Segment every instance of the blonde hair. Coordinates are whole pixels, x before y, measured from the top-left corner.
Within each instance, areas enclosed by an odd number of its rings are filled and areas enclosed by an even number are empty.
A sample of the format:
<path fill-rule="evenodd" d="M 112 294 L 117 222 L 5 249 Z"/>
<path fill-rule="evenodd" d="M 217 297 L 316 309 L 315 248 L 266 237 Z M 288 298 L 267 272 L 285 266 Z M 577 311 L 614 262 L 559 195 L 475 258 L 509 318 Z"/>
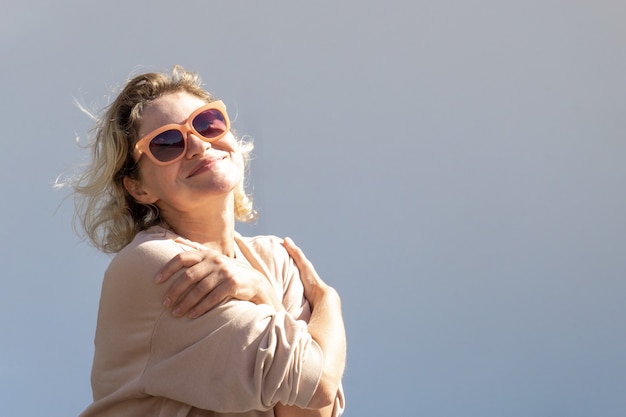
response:
<path fill-rule="evenodd" d="M 140 118 L 145 106 L 158 98 L 171 93 L 186 92 L 210 102 L 216 99 L 202 87 L 201 80 L 197 74 L 189 72 L 179 66 L 174 66 L 171 75 L 159 73 L 147 73 L 136 76 L 129 81 L 103 115 L 96 120 L 90 147 L 92 151 L 92 161 L 71 183 L 74 190 L 75 211 L 75 229 L 78 224 L 94 246 L 106 253 L 115 253 L 131 242 L 138 232 L 161 222 L 160 214 L 156 206 L 140 204 L 129 194 L 123 184 L 123 177 L 139 178 L 137 166 L 131 155 L 132 146 L 137 139 Z M 244 222 L 257 218 L 251 198 L 245 193 L 243 178 L 241 182 L 234 190 L 234 214 L 236 219 Z M 246 167 L 253 147 L 251 142 L 238 139 Z"/>

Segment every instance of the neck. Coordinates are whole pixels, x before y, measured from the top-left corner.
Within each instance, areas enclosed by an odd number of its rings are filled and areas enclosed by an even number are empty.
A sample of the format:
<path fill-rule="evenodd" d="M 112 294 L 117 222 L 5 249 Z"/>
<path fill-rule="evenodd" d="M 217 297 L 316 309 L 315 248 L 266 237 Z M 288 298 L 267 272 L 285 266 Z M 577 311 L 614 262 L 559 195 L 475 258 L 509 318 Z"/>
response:
<path fill-rule="evenodd" d="M 234 212 L 234 199 L 228 198 L 220 205 L 213 204 L 195 209 L 189 213 L 174 213 L 162 212 L 163 217 L 175 233 L 187 239 L 201 244 L 211 249 L 218 251 L 227 256 L 231 257 L 235 257 L 234 229 L 235 225 Z"/>

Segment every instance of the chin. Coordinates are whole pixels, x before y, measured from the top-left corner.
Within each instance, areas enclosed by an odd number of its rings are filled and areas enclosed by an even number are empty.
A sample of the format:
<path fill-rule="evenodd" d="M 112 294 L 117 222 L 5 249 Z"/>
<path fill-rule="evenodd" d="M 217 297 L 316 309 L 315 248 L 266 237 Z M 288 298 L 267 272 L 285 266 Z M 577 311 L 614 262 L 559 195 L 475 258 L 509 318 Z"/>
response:
<path fill-rule="evenodd" d="M 234 191 L 238 187 L 241 182 L 241 177 L 237 180 L 234 178 L 214 178 L 210 183 L 206 184 L 206 190 L 215 193 L 226 193 Z"/>

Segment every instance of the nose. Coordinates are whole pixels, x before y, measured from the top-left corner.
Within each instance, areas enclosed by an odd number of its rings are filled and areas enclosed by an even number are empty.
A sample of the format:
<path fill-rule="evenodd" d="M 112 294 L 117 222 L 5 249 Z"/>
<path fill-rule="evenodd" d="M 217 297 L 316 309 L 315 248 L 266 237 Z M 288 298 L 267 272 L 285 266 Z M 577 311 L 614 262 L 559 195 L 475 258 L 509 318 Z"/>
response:
<path fill-rule="evenodd" d="M 203 140 L 198 137 L 190 132 L 187 137 L 187 149 L 186 156 L 188 159 L 192 159 L 197 156 L 202 157 L 207 149 L 211 148 L 211 143 Z"/>

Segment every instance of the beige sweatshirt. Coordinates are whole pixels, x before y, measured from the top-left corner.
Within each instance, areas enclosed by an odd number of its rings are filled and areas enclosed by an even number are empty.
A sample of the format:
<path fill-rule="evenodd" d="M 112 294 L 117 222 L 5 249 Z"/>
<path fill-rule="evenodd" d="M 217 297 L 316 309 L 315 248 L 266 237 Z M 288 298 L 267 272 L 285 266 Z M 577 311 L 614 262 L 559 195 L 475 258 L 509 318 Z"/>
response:
<path fill-rule="evenodd" d="M 156 272 L 178 252 L 200 249 L 200 245 L 186 240 L 160 226 L 138 233 L 134 240 L 114 257 L 104 276 L 98 316 L 92 377 L 93 402 L 80 416 L 134 416 L 238 416 L 242 417 L 273 416 L 273 407 L 277 402 L 303 407 L 308 404 L 320 379 L 323 361 L 322 351 L 306 330 L 311 308 L 304 297 L 298 270 L 278 238 L 266 236 L 251 238 L 236 237 L 236 259 L 249 264 L 267 277 L 283 302 L 286 312 L 277 313 L 270 306 L 237 300 L 227 301 L 197 319 L 176 318 L 161 303 L 169 285 L 153 283 Z M 334 416 L 341 416 L 344 406 L 343 393 L 341 389 L 336 398 Z"/>

